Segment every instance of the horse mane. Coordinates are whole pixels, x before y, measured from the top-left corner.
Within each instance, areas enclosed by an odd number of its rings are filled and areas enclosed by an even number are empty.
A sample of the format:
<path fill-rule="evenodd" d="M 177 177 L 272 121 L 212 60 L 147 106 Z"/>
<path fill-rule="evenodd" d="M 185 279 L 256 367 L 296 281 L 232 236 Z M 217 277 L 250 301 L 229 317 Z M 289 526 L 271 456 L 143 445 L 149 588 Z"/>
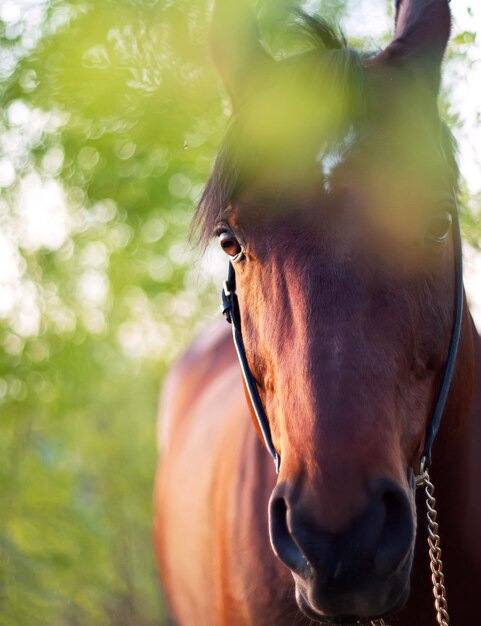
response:
<path fill-rule="evenodd" d="M 336 29 L 324 19 L 316 16 L 312 16 L 301 10 L 295 11 L 300 19 L 300 24 L 306 40 L 311 42 L 315 48 L 319 48 L 323 51 L 348 48 L 347 40 L 344 34 L 340 29 Z"/>

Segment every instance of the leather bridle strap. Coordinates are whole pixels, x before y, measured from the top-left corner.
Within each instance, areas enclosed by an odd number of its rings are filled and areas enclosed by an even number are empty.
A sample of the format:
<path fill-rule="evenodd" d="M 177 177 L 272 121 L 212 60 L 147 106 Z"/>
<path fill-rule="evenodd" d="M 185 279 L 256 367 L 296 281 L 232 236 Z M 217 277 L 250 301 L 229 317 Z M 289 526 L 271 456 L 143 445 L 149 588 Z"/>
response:
<path fill-rule="evenodd" d="M 463 283 L 462 245 L 459 218 L 456 205 L 451 212 L 453 220 L 453 239 L 455 274 L 455 294 L 453 326 L 450 345 L 440 390 L 426 436 L 421 462 L 421 473 L 429 468 L 431 464 L 433 443 L 439 430 L 453 378 L 461 333 L 464 294 Z M 229 262 L 228 277 L 223 286 L 222 295 L 222 311 L 226 319 L 232 326 L 233 338 L 246 388 L 266 447 L 274 461 L 277 474 L 280 466 L 280 457 L 273 444 L 269 422 L 263 407 L 256 381 L 249 367 L 242 335 L 241 320 L 236 291 L 235 271 L 232 262 Z"/>
<path fill-rule="evenodd" d="M 249 367 L 242 335 L 240 314 L 236 289 L 235 273 L 232 263 L 229 262 L 228 278 L 224 283 L 222 293 L 222 311 L 226 319 L 232 326 L 233 341 L 236 349 L 245 385 L 266 447 L 274 461 L 277 473 L 279 472 L 280 462 L 280 457 L 275 448 L 272 439 L 269 422 L 264 410 L 255 379 Z"/>
<path fill-rule="evenodd" d="M 454 279 L 455 283 L 454 290 L 454 310 L 453 325 L 450 345 L 440 390 L 426 436 L 423 453 L 421 459 L 421 473 L 432 465 L 432 447 L 440 426 L 446 405 L 453 378 L 461 334 L 464 298 L 463 283 L 462 243 L 459 217 L 456 205 L 451 212 L 453 220 L 453 248 L 455 272 Z"/>

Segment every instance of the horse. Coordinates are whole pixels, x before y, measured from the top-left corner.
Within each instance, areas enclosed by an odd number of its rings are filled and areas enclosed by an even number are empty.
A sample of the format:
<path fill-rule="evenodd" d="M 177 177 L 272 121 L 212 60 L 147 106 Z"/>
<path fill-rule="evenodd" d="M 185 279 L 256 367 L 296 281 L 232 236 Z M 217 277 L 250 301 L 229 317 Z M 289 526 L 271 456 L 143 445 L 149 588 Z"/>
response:
<path fill-rule="evenodd" d="M 474 624 L 477 620 L 476 596 L 481 582 L 481 344 L 463 292 L 456 201 L 458 174 L 454 140 L 440 116 L 438 102 L 442 63 L 452 26 L 447 0 L 396 0 L 393 42 L 377 53 L 360 53 L 349 47 L 341 34 L 320 19 L 300 13 L 305 42 L 300 52 L 275 60 L 263 45 L 255 17 L 242 0 L 217 0 L 213 12 L 211 38 L 213 55 L 232 102 L 233 116 L 193 221 L 203 243 L 217 237 L 230 271 L 223 290 L 224 312 L 234 327 L 234 343 L 226 323 L 205 329 L 173 367 L 165 383 L 159 425 L 160 456 L 154 491 L 154 544 L 163 585 L 175 622 L 182 626 L 306 626 L 313 623 L 424 626 L 435 621 L 432 593 L 434 584 L 438 624 Z M 428 509 L 415 483 L 426 485 Z"/>

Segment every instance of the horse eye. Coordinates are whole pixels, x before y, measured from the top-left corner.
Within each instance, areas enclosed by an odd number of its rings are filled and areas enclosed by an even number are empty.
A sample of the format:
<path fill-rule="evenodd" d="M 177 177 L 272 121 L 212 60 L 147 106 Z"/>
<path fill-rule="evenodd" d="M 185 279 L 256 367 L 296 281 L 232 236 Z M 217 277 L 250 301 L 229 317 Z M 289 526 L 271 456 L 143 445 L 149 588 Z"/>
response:
<path fill-rule="evenodd" d="M 452 223 L 452 217 L 451 212 L 445 211 L 438 214 L 432 221 L 427 232 L 426 237 L 427 241 L 438 245 L 443 244 L 447 241 Z"/>
<path fill-rule="evenodd" d="M 238 256 L 242 252 L 242 248 L 240 244 L 236 238 L 232 233 L 228 232 L 224 232 L 219 235 L 220 244 L 222 248 L 230 257 L 234 258 Z"/>

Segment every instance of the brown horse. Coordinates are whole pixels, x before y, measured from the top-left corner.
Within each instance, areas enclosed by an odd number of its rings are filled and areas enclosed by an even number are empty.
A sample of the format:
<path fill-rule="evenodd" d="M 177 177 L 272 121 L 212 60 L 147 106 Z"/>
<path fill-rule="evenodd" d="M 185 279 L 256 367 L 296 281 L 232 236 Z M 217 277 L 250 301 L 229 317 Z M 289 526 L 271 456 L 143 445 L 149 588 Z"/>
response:
<path fill-rule="evenodd" d="M 393 625 L 424 626 L 435 622 L 426 539 L 424 498 L 415 496 L 413 478 L 417 473 L 448 358 L 455 314 L 455 229 L 448 216 L 454 213 L 457 172 L 452 138 L 439 118 L 437 102 L 442 60 L 451 29 L 447 0 L 397 0 L 395 40 L 379 54 L 361 55 L 351 49 L 323 21 L 302 17 L 313 48 L 275 62 L 259 42 L 255 22 L 240 1 L 219 0 L 214 11 L 213 51 L 234 105 L 234 116 L 196 216 L 204 241 L 216 234 L 234 269 L 242 333 L 248 365 L 269 423 L 269 441 L 281 461 L 278 476 L 264 447 L 250 396 L 246 397 L 237 358 L 228 329 L 214 327 L 197 340 L 174 367 L 166 383 L 160 425 L 162 452 L 155 489 L 155 546 L 164 586 L 175 620 L 183 626 L 282 626 L 313 623 L 368 623 L 383 616 Z M 481 343 L 465 305 L 454 374 L 432 457 L 431 477 L 436 485 L 449 609 L 453 624 L 478 624 L 476 599 L 481 583 Z"/>

